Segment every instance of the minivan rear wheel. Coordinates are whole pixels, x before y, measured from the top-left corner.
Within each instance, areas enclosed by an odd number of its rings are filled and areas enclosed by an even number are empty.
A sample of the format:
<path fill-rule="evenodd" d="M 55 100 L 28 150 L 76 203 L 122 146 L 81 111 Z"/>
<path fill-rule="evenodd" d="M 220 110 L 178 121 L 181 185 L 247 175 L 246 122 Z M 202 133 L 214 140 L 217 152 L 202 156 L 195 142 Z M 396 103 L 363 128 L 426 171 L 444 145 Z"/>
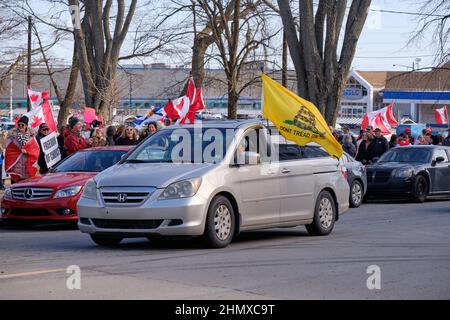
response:
<path fill-rule="evenodd" d="M 309 234 L 313 236 L 322 236 L 329 235 L 333 230 L 336 218 L 336 208 L 334 200 L 331 194 L 327 191 L 322 191 L 319 195 L 316 203 L 313 223 L 305 226 Z"/>
<path fill-rule="evenodd" d="M 215 248 L 223 248 L 229 245 L 232 241 L 235 229 L 235 214 L 232 206 L 229 200 L 223 196 L 216 196 L 212 201 L 208 210 L 205 227 L 204 238 L 205 243 L 210 247 Z"/>
<path fill-rule="evenodd" d="M 91 238 L 97 245 L 110 247 L 119 245 L 123 238 L 119 237 L 109 236 L 92 234 L 91 237 Z"/>

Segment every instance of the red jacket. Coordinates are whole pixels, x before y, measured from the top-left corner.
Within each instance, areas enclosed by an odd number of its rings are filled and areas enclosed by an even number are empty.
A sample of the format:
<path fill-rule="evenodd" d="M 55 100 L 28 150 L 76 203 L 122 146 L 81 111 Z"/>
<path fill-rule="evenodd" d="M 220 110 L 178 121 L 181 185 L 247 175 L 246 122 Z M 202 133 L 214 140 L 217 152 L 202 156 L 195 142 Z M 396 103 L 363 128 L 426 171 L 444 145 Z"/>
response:
<path fill-rule="evenodd" d="M 90 146 L 87 142 L 85 138 L 82 136 L 77 135 L 72 132 L 65 137 L 64 144 L 64 148 L 66 152 L 67 156 L 69 156 L 78 151 L 84 149 L 89 148 Z"/>

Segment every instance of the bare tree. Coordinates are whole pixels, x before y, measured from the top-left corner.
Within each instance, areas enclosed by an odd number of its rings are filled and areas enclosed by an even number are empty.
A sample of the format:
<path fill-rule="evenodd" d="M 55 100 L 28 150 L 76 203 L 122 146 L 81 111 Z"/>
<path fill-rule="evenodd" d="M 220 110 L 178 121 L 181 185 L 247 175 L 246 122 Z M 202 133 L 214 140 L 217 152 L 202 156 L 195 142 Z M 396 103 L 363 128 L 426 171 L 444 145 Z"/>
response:
<path fill-rule="evenodd" d="M 255 62 L 250 55 L 261 47 L 267 46 L 277 32 L 269 32 L 264 13 L 266 9 L 263 1 L 245 1 L 239 0 L 221 1 L 211 0 L 207 1 L 201 0 L 195 0 L 195 5 L 201 10 L 195 10 L 197 17 L 201 17 L 205 23 L 205 27 L 195 35 L 192 66 L 193 74 L 197 76 L 197 80 L 204 78 L 204 66 L 205 54 L 209 46 L 214 43 L 216 51 L 212 54 L 212 58 L 224 68 L 226 79 L 228 98 L 228 118 L 237 119 L 237 103 L 242 92 L 249 86 L 255 82 L 255 78 L 243 80 L 249 74 L 246 69 L 255 68 Z"/>
<path fill-rule="evenodd" d="M 446 0 L 424 0 L 420 10 L 420 14 L 418 16 L 418 27 L 411 38 L 409 44 L 419 40 L 423 37 L 426 32 L 431 31 L 433 32 L 433 41 L 431 45 L 435 48 L 435 53 L 436 57 L 435 61 L 437 65 L 445 64 L 450 58 L 450 1 Z"/>
<path fill-rule="evenodd" d="M 305 0 L 293 1 L 298 4 L 298 16 L 294 16 L 292 8 L 292 0 L 277 0 L 280 14 L 287 36 L 290 53 L 297 74 L 297 88 L 299 95 L 313 102 L 319 109 L 329 124 L 334 124 L 336 120 L 344 87 L 355 53 L 357 44 L 366 20 L 371 0 L 352 0 L 348 14 L 346 14 L 348 0 L 321 0 L 317 2 L 317 7 L 315 11 L 313 0 Z M 346 17 L 344 32 L 341 31 Z M 341 34 L 344 37 L 340 43 Z"/>
<path fill-rule="evenodd" d="M 109 120 L 110 112 L 109 114 L 110 101 L 105 100 L 105 93 L 109 91 L 114 80 L 122 46 L 129 29 L 137 4 L 137 0 L 132 0 L 127 13 L 124 0 L 116 0 L 117 11 L 115 15 L 114 28 L 114 32 L 111 34 L 111 11 L 113 4 L 113 0 L 107 0 L 103 7 L 103 1 L 99 0 L 84 1 L 84 14 L 83 18 L 79 20 L 80 8 L 79 0 L 69 0 L 69 4 L 71 8 L 74 19 L 74 26 L 75 44 L 78 50 L 80 67 L 86 105 L 95 108 L 97 112 L 103 115 L 105 119 Z"/>

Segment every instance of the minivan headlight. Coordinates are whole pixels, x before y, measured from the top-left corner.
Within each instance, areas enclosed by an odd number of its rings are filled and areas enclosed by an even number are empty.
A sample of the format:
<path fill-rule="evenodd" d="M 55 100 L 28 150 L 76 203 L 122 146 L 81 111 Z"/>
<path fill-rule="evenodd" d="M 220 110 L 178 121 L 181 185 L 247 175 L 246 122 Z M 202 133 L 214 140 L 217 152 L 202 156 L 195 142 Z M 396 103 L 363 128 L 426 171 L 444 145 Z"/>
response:
<path fill-rule="evenodd" d="M 70 187 L 59 190 L 56 192 L 54 198 L 65 198 L 74 196 L 78 194 L 82 188 L 82 186 L 72 186 L 74 187 Z"/>
<path fill-rule="evenodd" d="M 173 199 L 186 198 L 193 197 L 197 192 L 201 184 L 201 178 L 196 178 L 194 179 L 186 180 L 174 183 L 165 188 L 163 192 L 159 197 L 158 200 L 166 200 Z"/>
<path fill-rule="evenodd" d="M 84 198 L 95 200 L 97 200 L 97 187 L 95 181 L 92 179 L 87 182 L 84 188 L 82 196 Z"/>

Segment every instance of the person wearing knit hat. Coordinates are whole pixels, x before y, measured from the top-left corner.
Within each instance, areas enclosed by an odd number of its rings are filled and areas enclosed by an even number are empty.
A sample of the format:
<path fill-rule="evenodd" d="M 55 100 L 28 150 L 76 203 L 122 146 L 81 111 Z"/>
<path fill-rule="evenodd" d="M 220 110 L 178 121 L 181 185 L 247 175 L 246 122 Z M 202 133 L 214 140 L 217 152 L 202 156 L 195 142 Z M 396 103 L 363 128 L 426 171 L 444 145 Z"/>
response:
<path fill-rule="evenodd" d="M 83 125 L 80 119 L 74 117 L 69 120 L 69 131 L 64 141 L 64 150 L 66 155 L 69 156 L 77 151 L 91 147 L 92 141 L 88 141 L 83 137 L 82 133 L 82 129 Z"/>
<path fill-rule="evenodd" d="M 37 169 L 35 165 L 39 157 L 40 149 L 34 134 L 32 130 L 28 126 L 29 122 L 29 118 L 24 115 L 17 121 L 17 128 L 11 130 L 8 143 L 5 154 L 5 170 L 11 177 L 11 182 L 13 183 L 30 178 L 36 175 Z"/>
<path fill-rule="evenodd" d="M 72 129 L 73 128 L 79 123 L 81 123 L 81 120 L 80 119 L 76 117 L 72 117 L 72 119 L 71 117 L 69 121 L 69 125 Z"/>
<path fill-rule="evenodd" d="M 20 128 L 20 124 L 24 124 L 26 128 L 27 127 L 28 127 L 29 122 L 29 118 L 27 116 L 23 115 L 18 121 L 17 123 L 19 128 Z"/>

